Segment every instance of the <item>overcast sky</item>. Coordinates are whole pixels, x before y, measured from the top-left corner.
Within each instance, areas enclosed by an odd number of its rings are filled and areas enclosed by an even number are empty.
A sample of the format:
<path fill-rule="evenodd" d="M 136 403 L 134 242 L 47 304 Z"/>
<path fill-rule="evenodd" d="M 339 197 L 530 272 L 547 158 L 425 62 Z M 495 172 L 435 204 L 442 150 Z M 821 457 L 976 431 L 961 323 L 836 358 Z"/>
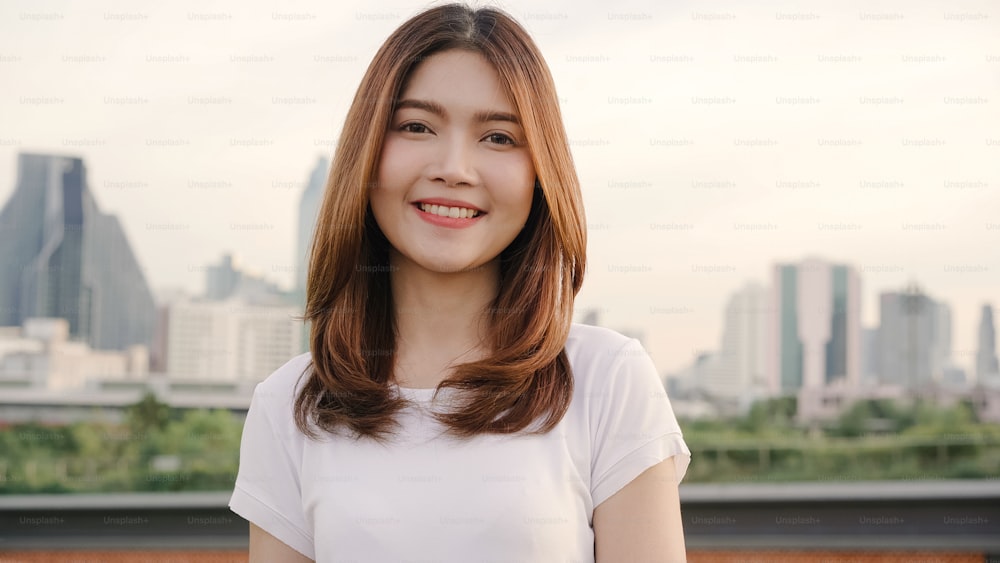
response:
<path fill-rule="evenodd" d="M 499 2 L 533 33 L 554 73 L 583 189 L 590 228 L 589 271 L 576 310 L 598 307 L 607 326 L 645 331 L 645 341 L 661 371 L 675 371 L 689 362 L 695 351 L 717 347 L 726 298 L 750 280 L 769 284 L 772 265 L 817 255 L 861 270 L 865 325 L 877 323 L 877 293 L 917 281 L 931 296 L 952 304 L 955 361 L 971 367 L 981 304 L 1000 304 L 1000 13 L 995 2 L 736 2 L 643 0 L 634 2 Z M 6 0 L 0 4 L 0 202 L 13 190 L 18 151 L 76 154 L 86 159 L 91 189 L 102 210 L 118 215 L 154 291 L 177 287 L 200 293 L 206 265 L 233 251 L 245 267 L 291 285 L 298 195 L 318 157 L 330 154 L 359 79 L 378 46 L 395 27 L 432 2 L 299 1 L 68 2 Z"/>

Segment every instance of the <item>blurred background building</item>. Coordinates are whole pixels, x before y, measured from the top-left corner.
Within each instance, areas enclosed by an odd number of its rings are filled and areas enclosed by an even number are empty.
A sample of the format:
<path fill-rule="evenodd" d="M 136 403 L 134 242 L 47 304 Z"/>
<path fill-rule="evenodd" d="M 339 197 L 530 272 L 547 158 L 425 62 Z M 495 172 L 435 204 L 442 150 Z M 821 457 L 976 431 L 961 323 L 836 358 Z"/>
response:
<path fill-rule="evenodd" d="M 1000 369 L 996 349 L 996 334 L 992 307 L 988 303 L 982 307 L 978 333 L 978 345 L 976 353 L 976 376 L 979 381 L 996 385 L 1000 385 Z"/>
<path fill-rule="evenodd" d="M 22 327 L 0 327 L 0 389 L 27 389 L 39 391 L 69 392 L 82 390 L 91 380 L 108 379 L 132 381 L 144 380 L 148 372 L 148 349 L 143 345 L 133 345 L 122 351 L 93 350 L 86 342 L 70 340 L 69 321 L 61 318 L 30 318 L 25 320 Z"/>
<path fill-rule="evenodd" d="M 162 292 L 156 306 L 137 259 L 115 217 L 101 212 L 88 188 L 84 160 L 69 156 L 24 153 L 19 156 L 16 188 L 0 213 L 0 259 L 5 266 L 0 273 L 0 386 L 35 393 L 161 388 L 201 389 L 203 397 L 242 394 L 294 356 L 308 349 L 308 327 L 302 321 L 309 250 L 329 169 L 329 159 L 320 156 L 310 172 L 299 201 L 294 284 L 289 291 L 244 265 L 230 252 L 205 268 L 204 293 Z M 934 299 L 913 283 L 902 289 L 879 292 L 878 326 L 861 326 L 861 276 L 852 265 L 809 256 L 798 262 L 772 264 L 770 284 L 748 281 L 726 301 L 717 348 L 697 352 L 690 366 L 663 378 L 681 418 L 735 416 L 746 412 L 757 400 L 788 396 L 797 397 L 797 418 L 804 423 L 833 419 L 859 399 L 933 396 L 945 401 L 974 398 L 980 413 L 997 411 L 1000 384 L 992 306 L 983 304 L 973 373 L 967 374 L 952 362 L 952 315 L 948 303 Z M 582 311 L 583 323 L 601 325 L 602 309 Z M 623 334 L 644 341 L 644 331 L 615 326 Z"/>
<path fill-rule="evenodd" d="M 948 305 L 936 301 L 922 292 L 918 287 L 912 285 L 903 291 L 880 293 L 880 321 L 875 344 L 878 350 L 876 366 L 879 384 L 910 389 L 919 389 L 944 380 L 951 350 L 951 315 Z"/>
<path fill-rule="evenodd" d="M 242 266 L 231 253 L 205 268 L 205 290 L 199 297 L 181 291 L 161 293 L 156 304 L 141 268 L 116 217 L 101 212 L 88 187 L 84 160 L 59 154 L 19 154 L 16 187 L 0 214 L 0 337 L 0 384 L 9 399 L 28 404 L 47 404 L 51 409 L 70 408 L 86 393 L 91 404 L 110 400 L 120 403 L 151 389 L 166 397 L 181 389 L 200 397 L 207 404 L 231 404 L 234 394 L 247 403 L 252 386 L 303 350 L 300 291 L 284 292 L 276 283 Z M 311 236 L 315 210 L 328 164 L 320 158 L 303 198 L 304 240 Z"/>
<path fill-rule="evenodd" d="M 310 253 L 317 220 L 330 167 L 330 159 L 320 156 L 317 160 L 299 200 L 298 213 L 298 224 L 295 254 L 296 260 L 296 269 L 294 293 L 296 306 L 304 313 L 306 298 L 306 288 Z M 309 329 L 308 322 L 301 332 L 299 347 L 299 352 L 305 352 L 309 350 Z"/>
<path fill-rule="evenodd" d="M 819 259 L 809 259 L 797 264 L 775 264 L 772 291 L 773 306 L 776 312 L 771 322 L 772 341 L 769 355 L 770 385 L 772 392 L 789 393 L 805 389 L 809 392 L 833 384 L 857 386 L 860 372 L 860 278 L 852 267 L 842 264 L 831 264 Z"/>
<path fill-rule="evenodd" d="M 87 171 L 82 159 L 68 156 L 23 153 L 19 155 L 15 190 L 0 213 L 0 326 L 21 326 L 28 318 L 53 317 L 67 319 L 70 339 L 83 341 L 95 349 L 118 350 L 137 344 L 149 346 L 152 340 L 155 314 L 154 301 L 143 272 L 116 217 L 100 212 L 87 184 Z"/>
<path fill-rule="evenodd" d="M 758 400 L 789 396 L 797 398 L 797 419 L 804 424 L 834 420 L 859 400 L 876 399 L 914 400 L 921 397 L 945 405 L 969 400 L 982 420 L 1000 420 L 1000 389 L 991 306 L 983 305 L 975 374 L 968 374 L 953 361 L 951 307 L 946 303 L 932 298 L 913 282 L 898 290 L 884 290 L 879 293 L 879 325 L 865 328 L 861 323 L 861 276 L 852 265 L 831 263 L 818 258 L 807 258 L 798 263 L 775 263 L 770 287 L 750 281 L 730 296 L 724 313 L 720 340 L 716 349 L 699 351 L 689 366 L 664 378 L 677 414 L 685 418 L 742 416 Z M 591 312 L 585 318 L 596 319 Z"/>
<path fill-rule="evenodd" d="M 172 377 L 209 382 L 257 382 L 298 354 L 302 325 L 292 318 L 300 312 L 294 305 L 271 305 L 257 304 L 250 300 L 236 297 L 220 301 L 185 299 L 170 304 L 167 338 L 167 372 Z"/>

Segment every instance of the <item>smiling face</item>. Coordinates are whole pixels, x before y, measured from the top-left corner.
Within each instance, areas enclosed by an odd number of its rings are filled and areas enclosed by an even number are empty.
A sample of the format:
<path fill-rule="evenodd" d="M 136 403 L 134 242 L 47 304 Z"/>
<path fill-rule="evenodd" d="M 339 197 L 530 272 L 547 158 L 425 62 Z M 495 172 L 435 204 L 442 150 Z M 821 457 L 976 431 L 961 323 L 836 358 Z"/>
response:
<path fill-rule="evenodd" d="M 475 269 L 492 261 L 512 242 L 525 224 L 531 208 L 535 170 L 516 111 L 493 66 L 478 53 L 462 50 L 449 50 L 432 55 L 416 67 L 405 84 L 387 130 L 377 172 L 377 181 L 370 193 L 370 205 L 378 225 L 392 246 L 392 263 L 403 270 L 413 267 L 439 273 L 452 273 Z"/>

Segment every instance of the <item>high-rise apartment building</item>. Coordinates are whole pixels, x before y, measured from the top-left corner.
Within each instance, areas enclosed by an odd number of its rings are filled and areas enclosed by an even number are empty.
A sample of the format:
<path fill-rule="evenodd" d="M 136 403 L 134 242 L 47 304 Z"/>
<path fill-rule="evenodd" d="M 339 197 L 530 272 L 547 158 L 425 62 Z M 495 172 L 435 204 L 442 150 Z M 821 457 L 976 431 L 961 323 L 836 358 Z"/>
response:
<path fill-rule="evenodd" d="M 299 353 L 298 347 L 301 337 L 301 323 L 292 318 L 299 313 L 294 306 L 255 305 L 240 299 L 232 299 L 223 301 L 178 300 L 168 305 L 167 352 L 166 368 L 172 378 L 205 382 L 258 382 Z"/>
<path fill-rule="evenodd" d="M 319 210 L 329 172 L 330 161 L 324 157 L 320 157 L 310 175 L 309 180 L 300 198 L 298 214 L 298 231 L 296 251 L 296 269 L 295 290 L 304 297 L 308 270 L 309 256 Z"/>
<path fill-rule="evenodd" d="M 882 292 L 879 297 L 879 314 L 880 322 L 877 335 L 876 379 L 878 383 L 913 390 L 923 388 L 932 383 L 941 382 L 945 371 L 950 367 L 951 333 L 951 318 L 950 309 L 946 304 L 938 302 L 921 292 L 918 288 L 912 286 L 901 292 Z"/>
<path fill-rule="evenodd" d="M 719 397 L 738 399 L 748 402 L 760 396 L 766 389 L 767 379 L 766 375 L 767 365 L 766 361 L 768 330 L 774 311 L 769 301 L 770 293 L 758 283 L 749 283 L 731 296 L 726 305 L 723 331 L 720 346 L 704 376 L 703 387 L 713 395 Z"/>
<path fill-rule="evenodd" d="M 245 299 L 256 304 L 267 303 L 271 304 L 284 303 L 288 300 L 288 295 L 275 283 L 258 274 L 245 271 L 239 268 L 235 259 L 232 254 L 224 254 L 216 264 L 209 265 L 206 269 L 206 282 L 205 299 L 219 301 L 235 298 Z"/>
<path fill-rule="evenodd" d="M 231 254 L 226 254 L 221 257 L 220 261 L 216 264 L 209 265 L 206 270 L 206 284 L 205 297 L 210 300 L 223 300 L 228 298 L 233 294 L 240 282 L 242 272 L 236 268 L 234 258 Z"/>
<path fill-rule="evenodd" d="M 298 216 L 298 230 L 296 250 L 296 265 L 295 282 L 293 291 L 300 310 L 300 314 L 304 313 L 307 277 L 311 248 L 318 216 L 329 172 L 330 162 L 326 157 L 319 157 L 312 171 L 305 189 L 300 197 Z M 301 333 L 299 348 L 303 353 L 309 349 L 309 332 L 307 323 Z"/>
<path fill-rule="evenodd" d="M 116 217 L 100 211 L 88 186 L 86 168 L 81 158 L 55 155 L 21 153 L 19 157 L 15 190 L 0 213 L 0 326 L 21 326 L 26 319 L 35 317 L 62 318 L 69 322 L 69 339 L 85 342 L 93 348 L 123 350 L 135 344 L 151 345 L 155 313 L 154 301 L 142 271 Z"/>
<path fill-rule="evenodd" d="M 775 313 L 770 319 L 769 351 L 767 355 L 770 392 L 777 394 L 793 394 L 804 388 L 819 389 L 831 384 L 853 387 L 858 385 L 861 368 L 861 311 L 860 278 L 855 269 L 849 265 L 835 264 L 811 257 L 797 264 L 775 264 L 773 271 L 773 282 L 771 286 L 771 303 Z"/>
<path fill-rule="evenodd" d="M 978 332 L 978 343 L 976 355 L 976 380 L 983 383 L 1000 383 L 1000 367 L 997 356 L 995 327 L 991 305 L 985 304 L 982 309 Z"/>

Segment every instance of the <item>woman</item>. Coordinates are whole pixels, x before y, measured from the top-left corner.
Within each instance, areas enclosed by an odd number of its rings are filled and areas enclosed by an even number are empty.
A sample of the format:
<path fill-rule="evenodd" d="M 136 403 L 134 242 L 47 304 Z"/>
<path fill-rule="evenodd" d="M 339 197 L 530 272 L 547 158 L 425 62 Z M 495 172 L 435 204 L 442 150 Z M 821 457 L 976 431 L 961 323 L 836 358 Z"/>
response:
<path fill-rule="evenodd" d="M 346 118 L 319 216 L 310 266 L 306 315 L 312 322 L 311 353 L 293 359 L 257 386 L 245 424 L 239 471 L 230 507 L 251 522 L 250 561 L 683 561 L 685 556 L 677 488 L 690 456 L 652 362 L 639 343 L 610 330 L 571 323 L 573 300 L 581 286 L 585 267 L 586 228 L 581 195 L 550 74 L 536 46 L 518 24 L 499 10 L 448 5 L 430 9 L 406 22 L 386 40 L 369 67 Z"/>

